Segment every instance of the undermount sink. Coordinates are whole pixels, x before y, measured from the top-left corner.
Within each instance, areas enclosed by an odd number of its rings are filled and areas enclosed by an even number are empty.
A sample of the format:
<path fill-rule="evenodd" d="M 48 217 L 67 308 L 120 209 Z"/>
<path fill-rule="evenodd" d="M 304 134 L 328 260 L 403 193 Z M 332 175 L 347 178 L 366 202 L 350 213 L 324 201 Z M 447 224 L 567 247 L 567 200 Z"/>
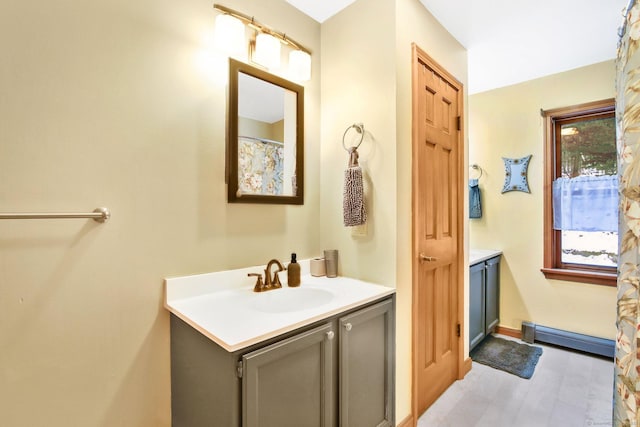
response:
<path fill-rule="evenodd" d="M 256 299 L 253 304 L 253 308 L 262 312 L 273 313 L 292 312 L 314 308 L 328 303 L 335 297 L 331 292 L 323 289 L 299 287 L 295 288 L 287 287 L 264 292 L 256 295 Z"/>

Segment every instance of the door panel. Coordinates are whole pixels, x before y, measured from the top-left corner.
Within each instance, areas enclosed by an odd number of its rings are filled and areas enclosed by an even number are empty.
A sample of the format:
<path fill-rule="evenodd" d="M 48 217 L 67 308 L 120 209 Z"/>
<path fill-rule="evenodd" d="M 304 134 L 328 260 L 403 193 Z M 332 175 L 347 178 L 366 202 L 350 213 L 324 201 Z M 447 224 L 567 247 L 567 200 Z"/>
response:
<path fill-rule="evenodd" d="M 437 217 L 435 207 L 436 200 L 435 195 L 436 183 L 436 173 L 435 169 L 424 169 L 424 168 L 419 171 L 420 175 L 419 179 L 424 189 L 424 196 L 419 199 L 420 211 L 425 213 L 423 216 L 419 217 L 423 222 L 422 228 L 426 239 L 435 239 L 436 233 Z M 435 156 L 436 154 L 437 145 L 427 142 L 425 144 L 424 150 L 427 156 Z"/>
<path fill-rule="evenodd" d="M 394 317 L 393 301 L 389 300 L 340 319 L 339 345 L 340 349 L 339 381 L 340 387 L 339 411 L 340 427 L 394 427 L 394 398 L 393 394 L 394 368 L 394 347 L 393 343 Z"/>
<path fill-rule="evenodd" d="M 417 302 L 419 317 L 420 328 L 421 332 L 418 336 L 418 348 L 421 349 L 418 368 L 423 371 L 426 370 L 436 362 L 435 345 L 435 337 L 438 335 L 434 329 L 436 326 L 435 285 L 436 281 L 435 278 L 436 270 L 424 270 L 420 272 L 420 286 L 417 291 Z"/>
<path fill-rule="evenodd" d="M 454 211 L 454 202 L 452 198 L 453 194 L 454 176 L 451 176 L 455 170 L 455 162 L 453 158 L 452 150 L 444 149 L 441 152 L 441 159 L 438 164 L 443 166 L 441 175 L 440 188 L 440 197 L 439 201 L 442 205 L 440 207 L 442 215 L 441 220 L 442 237 L 451 238 L 456 234 L 452 229 L 454 222 L 454 218 L 452 218 Z"/>
<path fill-rule="evenodd" d="M 413 124 L 413 224 L 414 258 L 413 262 L 414 332 L 414 370 L 417 396 L 414 397 L 419 415 L 457 378 L 461 347 L 457 331 L 459 320 L 461 261 L 459 250 L 461 235 L 462 212 L 460 199 L 462 138 L 457 128 L 461 107 L 461 86 L 425 54 L 417 49 L 414 58 L 413 93 L 414 101 Z"/>
<path fill-rule="evenodd" d="M 450 126 L 452 122 L 452 119 L 455 113 L 452 110 L 452 102 L 443 96 L 442 101 L 441 109 L 443 118 L 442 119 L 442 132 L 448 135 L 452 133 L 452 129 Z"/>
<path fill-rule="evenodd" d="M 486 291 L 486 323 L 485 328 L 486 326 L 487 334 L 495 328 L 499 322 L 499 273 L 500 257 L 491 259 L 486 262 L 486 279 L 485 283 Z"/>
<path fill-rule="evenodd" d="M 485 321 L 486 317 L 485 310 L 485 263 L 483 262 L 470 266 L 470 273 L 469 296 L 469 348 L 471 349 L 477 345 L 485 336 Z"/>
<path fill-rule="evenodd" d="M 335 331 L 330 323 L 243 356 L 244 373 L 242 382 L 243 404 L 243 427 L 330 427 L 334 425 L 333 397 L 335 392 L 334 377 L 333 350 Z"/>
<path fill-rule="evenodd" d="M 436 319 L 438 329 L 439 329 L 437 336 L 441 341 L 438 346 L 441 352 L 440 357 L 444 358 L 447 354 L 453 350 L 454 338 L 451 333 L 450 325 L 455 325 L 456 321 L 453 315 L 452 305 L 456 302 L 453 300 L 454 296 L 451 291 L 453 287 L 451 281 L 451 271 L 450 266 L 444 266 L 439 271 L 440 276 L 437 285 L 439 293 L 436 298 L 436 301 L 440 301 L 442 304 L 437 310 L 441 317 Z"/>

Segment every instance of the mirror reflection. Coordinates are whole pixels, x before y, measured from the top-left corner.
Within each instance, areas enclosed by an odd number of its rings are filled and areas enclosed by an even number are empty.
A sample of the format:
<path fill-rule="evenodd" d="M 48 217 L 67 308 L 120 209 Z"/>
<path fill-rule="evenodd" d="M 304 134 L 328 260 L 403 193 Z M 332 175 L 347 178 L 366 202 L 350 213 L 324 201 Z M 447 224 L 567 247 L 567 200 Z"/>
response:
<path fill-rule="evenodd" d="M 302 204 L 302 178 L 303 164 L 302 131 L 303 127 L 302 108 L 303 96 L 302 87 L 253 67 L 235 60 L 230 60 L 230 81 L 228 153 L 230 180 L 228 198 L 229 202 L 278 203 Z"/>
<path fill-rule="evenodd" d="M 292 91 L 241 72 L 238 77 L 238 189 L 243 194 L 274 195 L 296 196 L 297 191 L 295 170 L 296 162 L 296 93 Z"/>

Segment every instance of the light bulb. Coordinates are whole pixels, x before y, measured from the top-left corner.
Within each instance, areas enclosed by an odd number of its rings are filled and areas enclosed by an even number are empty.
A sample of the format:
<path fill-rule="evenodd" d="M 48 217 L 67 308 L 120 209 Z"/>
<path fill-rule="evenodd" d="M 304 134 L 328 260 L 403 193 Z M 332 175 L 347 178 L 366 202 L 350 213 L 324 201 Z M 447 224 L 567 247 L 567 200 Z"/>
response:
<path fill-rule="evenodd" d="M 246 58 L 247 54 L 247 47 L 245 35 L 245 26 L 242 21 L 228 14 L 221 14 L 216 17 L 214 39 L 214 46 L 219 50 L 225 53 L 229 56 L 241 59 Z"/>
<path fill-rule="evenodd" d="M 253 61 L 269 69 L 274 69 L 280 67 L 280 54 L 281 44 L 279 40 L 270 34 L 261 33 L 256 36 L 255 50 L 253 54 Z"/>
<path fill-rule="evenodd" d="M 310 80 L 311 76 L 311 56 L 307 53 L 303 51 L 299 50 L 292 50 L 289 55 L 289 72 L 292 79 L 299 81 L 306 81 Z"/>

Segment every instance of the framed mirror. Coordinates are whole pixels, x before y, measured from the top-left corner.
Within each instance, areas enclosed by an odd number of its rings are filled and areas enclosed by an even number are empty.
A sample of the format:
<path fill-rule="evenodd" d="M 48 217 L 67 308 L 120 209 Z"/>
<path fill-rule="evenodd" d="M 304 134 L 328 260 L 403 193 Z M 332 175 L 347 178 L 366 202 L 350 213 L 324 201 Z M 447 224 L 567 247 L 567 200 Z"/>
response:
<path fill-rule="evenodd" d="M 228 202 L 240 203 L 303 204 L 304 182 L 304 87 L 247 64 L 230 58 L 228 114 L 227 157 L 227 174 Z"/>

